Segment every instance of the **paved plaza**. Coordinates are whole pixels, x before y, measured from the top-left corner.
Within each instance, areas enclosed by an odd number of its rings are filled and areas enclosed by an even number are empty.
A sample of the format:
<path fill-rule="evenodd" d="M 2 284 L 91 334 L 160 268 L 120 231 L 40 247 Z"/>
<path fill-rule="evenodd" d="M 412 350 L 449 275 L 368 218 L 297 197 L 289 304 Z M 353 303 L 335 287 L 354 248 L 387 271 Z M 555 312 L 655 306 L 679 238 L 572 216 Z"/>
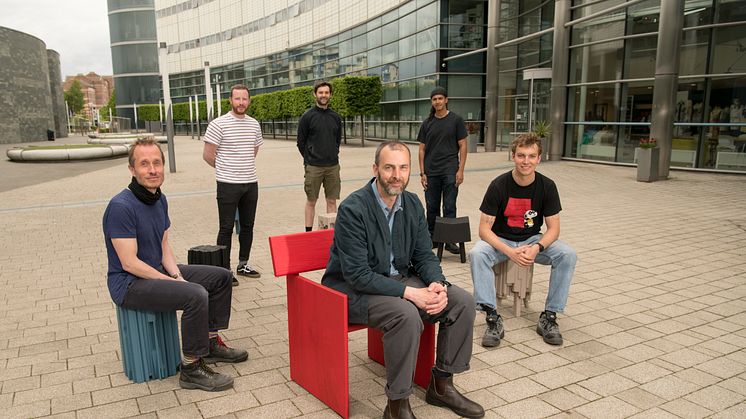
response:
<path fill-rule="evenodd" d="M 563 204 L 561 238 L 576 248 L 579 258 L 566 312 L 558 318 L 565 342 L 560 348 L 546 345 L 534 329 L 547 292 L 549 269 L 541 265 L 535 269 L 531 306 L 517 319 L 508 301 L 499 310 L 505 321 L 506 337 L 499 347 L 488 350 L 479 345 L 485 327 L 483 315 L 477 314 L 471 370 L 455 377 L 455 385 L 485 407 L 488 418 L 550 417 L 589 418 L 746 417 L 746 176 L 673 171 L 670 180 L 648 184 L 635 182 L 635 168 L 562 161 L 541 163 L 538 170 L 556 181 Z M 240 278 L 241 286 L 234 288 L 231 327 L 224 334 L 229 344 L 249 349 L 249 361 L 216 368 L 235 377 L 235 388 L 217 393 L 179 389 L 177 376 L 135 385 L 123 374 L 115 309 L 106 286 L 106 255 L 101 226 L 102 215 L 108 200 L 130 182 L 125 158 L 93 163 L 22 164 L 0 161 L 0 220 L 0 417 L 112 418 L 116 417 L 179 418 L 214 417 L 247 418 L 295 417 L 332 418 L 337 415 L 289 378 L 285 279 L 273 277 L 267 236 L 303 231 L 303 163 L 293 141 L 267 139 L 258 156 L 259 200 L 251 264 L 263 274 L 260 279 Z M 170 239 L 179 262 L 186 263 L 187 250 L 197 244 L 214 244 L 218 226 L 213 170 L 202 161 L 202 143 L 187 137 L 176 137 L 176 173 L 167 173 L 163 190 L 169 199 L 172 228 Z M 350 334 L 350 388 L 352 417 L 380 418 L 386 403 L 384 368 L 367 358 L 365 331 Z M 489 181 L 511 167 L 506 152 L 469 154 L 459 197 L 459 215 L 471 217 L 472 244 L 477 240 L 478 208 Z M 375 142 L 362 149 L 356 139 L 340 151 L 344 197 L 370 179 Z M 468 264 L 460 264 L 458 256 L 445 253 L 442 266 L 450 282 L 472 291 Z M 425 404 L 423 389 L 417 388 L 410 402 L 419 418 L 453 418 L 451 412 Z M 424 199 L 415 162 L 409 189 Z M 66 142 L 85 142 L 80 136 Z"/>

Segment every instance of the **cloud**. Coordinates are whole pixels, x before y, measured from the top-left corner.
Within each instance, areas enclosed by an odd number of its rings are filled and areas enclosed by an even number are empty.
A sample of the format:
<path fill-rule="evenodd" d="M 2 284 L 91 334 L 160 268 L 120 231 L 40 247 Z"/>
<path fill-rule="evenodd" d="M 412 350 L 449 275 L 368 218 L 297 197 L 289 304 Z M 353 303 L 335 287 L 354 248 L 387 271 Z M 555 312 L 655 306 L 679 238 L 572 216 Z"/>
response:
<path fill-rule="evenodd" d="M 48 48 L 57 51 L 60 55 L 63 77 L 91 71 L 104 75 L 112 74 L 111 54 L 108 21 L 107 1 L 101 0 L 74 0 L 54 1 L 32 0 L 3 0 L 3 11 L 0 15 L 0 25 L 33 35 L 44 41 Z"/>

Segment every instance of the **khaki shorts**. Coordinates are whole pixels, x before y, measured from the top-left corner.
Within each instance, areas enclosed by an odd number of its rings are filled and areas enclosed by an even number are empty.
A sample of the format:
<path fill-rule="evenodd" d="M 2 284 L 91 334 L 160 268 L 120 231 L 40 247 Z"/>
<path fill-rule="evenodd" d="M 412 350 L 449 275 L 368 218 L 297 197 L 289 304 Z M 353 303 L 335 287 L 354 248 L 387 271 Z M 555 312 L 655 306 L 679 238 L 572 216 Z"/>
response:
<path fill-rule="evenodd" d="M 326 167 L 319 166 L 305 165 L 305 175 L 304 190 L 308 200 L 313 201 L 317 200 L 319 196 L 320 188 L 323 182 L 325 198 L 339 200 L 341 188 L 340 171 L 340 164 Z"/>

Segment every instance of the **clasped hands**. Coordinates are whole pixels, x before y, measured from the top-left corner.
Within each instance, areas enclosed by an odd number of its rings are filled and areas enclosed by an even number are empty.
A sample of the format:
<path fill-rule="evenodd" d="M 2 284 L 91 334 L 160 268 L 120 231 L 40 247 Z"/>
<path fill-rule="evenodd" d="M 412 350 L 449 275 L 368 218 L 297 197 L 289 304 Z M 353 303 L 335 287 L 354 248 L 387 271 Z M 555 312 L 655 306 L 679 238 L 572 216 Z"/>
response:
<path fill-rule="evenodd" d="M 435 315 L 439 313 L 447 306 L 448 302 L 447 292 L 445 287 L 441 283 L 433 282 L 426 288 L 417 288 L 406 286 L 404 294 L 404 298 L 414 303 L 419 308 L 431 315 Z"/>
<path fill-rule="evenodd" d="M 517 264 L 524 267 L 529 266 L 534 263 L 535 258 L 539 251 L 539 247 L 532 244 L 512 248 L 507 254 L 508 257 Z"/>

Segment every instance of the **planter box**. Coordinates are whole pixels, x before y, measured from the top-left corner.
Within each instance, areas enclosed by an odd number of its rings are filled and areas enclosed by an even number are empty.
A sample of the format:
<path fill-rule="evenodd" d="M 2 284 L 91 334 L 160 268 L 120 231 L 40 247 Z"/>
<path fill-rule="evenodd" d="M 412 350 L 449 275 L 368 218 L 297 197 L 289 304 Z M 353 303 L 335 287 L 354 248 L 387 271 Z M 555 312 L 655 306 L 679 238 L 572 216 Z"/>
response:
<path fill-rule="evenodd" d="M 658 175 L 659 157 L 660 149 L 656 147 L 657 148 L 638 148 L 636 153 L 638 158 L 637 175 L 637 181 L 644 182 L 653 182 L 658 180 Z"/>

